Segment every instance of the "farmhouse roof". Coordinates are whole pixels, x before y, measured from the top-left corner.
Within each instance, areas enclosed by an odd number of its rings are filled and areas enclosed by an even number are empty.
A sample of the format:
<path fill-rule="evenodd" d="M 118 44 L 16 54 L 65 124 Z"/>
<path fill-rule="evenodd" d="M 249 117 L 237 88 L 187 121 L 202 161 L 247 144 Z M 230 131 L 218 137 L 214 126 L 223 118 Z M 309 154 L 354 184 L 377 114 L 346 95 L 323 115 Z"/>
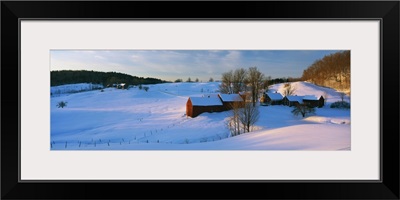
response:
<path fill-rule="evenodd" d="M 220 94 L 220 96 L 223 102 L 241 102 L 243 101 L 242 97 L 238 94 Z"/>
<path fill-rule="evenodd" d="M 282 100 L 283 98 L 283 96 L 279 93 L 266 93 L 270 98 L 272 100 Z"/>
<path fill-rule="evenodd" d="M 300 103 L 302 103 L 303 97 L 304 96 L 295 96 L 290 95 L 286 96 L 287 99 L 292 102 L 296 101 Z"/>
<path fill-rule="evenodd" d="M 216 97 L 189 97 L 189 98 L 191 101 L 193 106 L 221 106 L 223 105 L 220 98 Z"/>
<path fill-rule="evenodd" d="M 202 97 L 218 97 L 219 94 L 217 93 L 213 93 L 209 94 L 203 94 Z"/>
<path fill-rule="evenodd" d="M 303 100 L 317 100 L 320 98 L 315 97 L 317 96 L 311 95 L 308 95 L 304 96 Z"/>

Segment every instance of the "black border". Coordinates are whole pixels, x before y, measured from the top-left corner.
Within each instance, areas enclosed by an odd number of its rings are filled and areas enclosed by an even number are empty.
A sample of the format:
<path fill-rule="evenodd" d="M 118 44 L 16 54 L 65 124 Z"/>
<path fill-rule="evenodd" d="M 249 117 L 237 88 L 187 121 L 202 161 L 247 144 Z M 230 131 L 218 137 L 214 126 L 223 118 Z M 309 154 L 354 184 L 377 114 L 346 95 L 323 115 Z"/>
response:
<path fill-rule="evenodd" d="M 179 1 L 169 2 L 164 1 L 156 2 L 121 1 L 117 2 L 99 1 L 25 1 L 1 1 L 1 97 L 2 102 L 1 127 L 1 199 L 8 199 L 132 199 L 166 198 L 175 199 L 214 198 L 223 199 L 330 199 L 399 199 L 399 13 L 400 3 L 396 1 L 355 1 L 351 2 L 339 1 L 263 1 L 245 2 L 239 1 L 225 2 L 212 2 L 208 1 L 198 2 Z M 19 66 L 19 22 L 21 18 L 28 19 L 153 19 L 242 19 L 246 20 L 263 19 L 381 19 L 382 46 L 381 55 L 381 109 L 382 155 L 381 162 L 383 178 L 381 182 L 261 182 L 214 182 L 210 181 L 160 182 L 65 182 L 51 183 L 19 182 L 18 169 L 19 153 L 18 134 L 20 130 L 18 118 L 20 111 L 20 88 L 15 88 Z M 170 192 L 163 192 L 164 187 Z M 18 85 L 21 79 L 18 74 Z"/>

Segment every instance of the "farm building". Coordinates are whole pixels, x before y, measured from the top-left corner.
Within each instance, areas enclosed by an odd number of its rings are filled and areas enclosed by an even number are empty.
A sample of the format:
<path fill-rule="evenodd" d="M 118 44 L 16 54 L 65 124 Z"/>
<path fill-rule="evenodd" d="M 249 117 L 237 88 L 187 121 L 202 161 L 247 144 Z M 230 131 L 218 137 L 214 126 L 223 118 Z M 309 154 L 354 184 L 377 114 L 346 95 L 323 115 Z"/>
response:
<path fill-rule="evenodd" d="M 287 95 L 289 96 L 285 96 L 282 101 L 283 105 L 290 106 L 295 106 L 299 104 L 302 104 L 303 102 L 303 96 L 297 96 Z"/>
<path fill-rule="evenodd" d="M 237 94 L 219 94 L 220 99 L 222 100 L 223 106 L 225 110 L 229 110 L 232 109 L 235 103 L 238 103 L 239 108 L 240 107 L 244 107 L 244 101 L 241 95 Z"/>
<path fill-rule="evenodd" d="M 119 89 L 125 89 L 125 85 L 127 84 L 124 83 L 121 83 L 117 84 L 107 85 L 107 87 L 111 87 L 111 86 L 116 88 Z"/>
<path fill-rule="evenodd" d="M 262 103 L 263 103 L 267 105 L 278 105 L 282 104 L 283 97 L 280 93 L 274 92 L 276 93 L 264 93 L 262 99 Z"/>
<path fill-rule="evenodd" d="M 215 99 L 215 97 L 219 98 L 219 94 L 217 93 L 211 93 L 209 94 L 203 94 L 202 97 L 214 97 Z"/>
<path fill-rule="evenodd" d="M 283 105 L 291 106 L 295 106 L 299 104 L 304 104 L 309 106 L 310 107 L 323 107 L 325 101 L 323 97 L 317 98 L 316 96 L 312 95 L 307 95 L 305 96 L 285 96 L 282 101 L 283 101 Z"/>
<path fill-rule="evenodd" d="M 321 95 L 320 98 L 315 97 L 317 96 L 309 95 L 305 95 L 303 99 L 303 103 L 311 107 L 323 107 L 324 105 L 325 100 Z"/>
<path fill-rule="evenodd" d="M 219 97 L 205 96 L 207 97 L 189 97 L 189 98 L 186 104 L 186 115 L 191 117 L 195 117 L 205 112 L 217 112 L 224 111 L 223 103 Z"/>

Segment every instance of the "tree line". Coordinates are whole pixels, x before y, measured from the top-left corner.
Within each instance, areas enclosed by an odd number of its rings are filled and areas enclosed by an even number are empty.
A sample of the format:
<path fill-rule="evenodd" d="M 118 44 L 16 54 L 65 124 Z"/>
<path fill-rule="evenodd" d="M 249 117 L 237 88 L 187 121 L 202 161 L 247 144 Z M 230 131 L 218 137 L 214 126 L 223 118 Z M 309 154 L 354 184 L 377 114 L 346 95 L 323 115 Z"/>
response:
<path fill-rule="evenodd" d="M 86 83 L 102 84 L 105 87 L 113 85 L 111 84 L 125 83 L 127 88 L 129 85 L 152 84 L 163 83 L 167 82 L 160 79 L 154 78 L 147 78 L 139 77 L 117 72 L 101 72 L 97 71 L 77 70 L 62 70 L 58 71 L 51 71 L 51 86 L 55 86 L 67 84 Z"/>
<path fill-rule="evenodd" d="M 346 50 L 347 51 L 340 51 L 336 53 L 325 56 L 321 59 L 317 60 L 305 70 L 303 71 L 302 80 L 310 82 L 319 85 L 323 86 L 330 87 L 340 90 L 345 90 L 350 89 L 350 51 Z"/>

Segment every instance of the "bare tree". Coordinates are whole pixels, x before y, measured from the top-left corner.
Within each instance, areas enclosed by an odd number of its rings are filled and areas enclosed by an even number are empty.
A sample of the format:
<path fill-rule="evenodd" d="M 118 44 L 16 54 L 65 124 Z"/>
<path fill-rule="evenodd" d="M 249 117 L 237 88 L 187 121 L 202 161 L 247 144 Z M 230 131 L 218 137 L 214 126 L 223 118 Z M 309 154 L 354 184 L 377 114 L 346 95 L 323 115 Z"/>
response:
<path fill-rule="evenodd" d="M 236 69 L 233 74 L 233 85 L 232 83 L 233 89 L 233 93 L 235 93 L 235 94 L 245 90 L 245 83 L 247 74 L 247 70 L 243 68 L 239 68 L 241 69 Z"/>
<path fill-rule="evenodd" d="M 228 72 L 226 72 L 222 74 L 221 80 L 222 82 L 219 87 L 220 88 L 220 92 L 223 93 L 227 93 L 225 94 L 232 93 L 231 84 L 233 81 L 233 71 L 231 70 Z"/>
<path fill-rule="evenodd" d="M 272 78 L 270 77 L 272 76 L 269 76 L 265 78 L 263 82 L 263 86 L 264 92 L 268 92 L 269 88 L 269 85 Z"/>
<path fill-rule="evenodd" d="M 227 122 L 227 126 L 231 134 L 231 136 L 236 136 L 241 134 L 244 133 L 252 131 L 255 123 L 258 121 L 259 117 L 259 111 L 258 106 L 254 107 L 251 103 L 238 102 L 236 102 L 232 104 L 231 116 L 229 118 Z"/>
<path fill-rule="evenodd" d="M 289 83 L 287 83 L 283 86 L 285 86 L 284 88 L 283 95 L 285 96 L 294 95 L 296 90 L 296 88 Z"/>
<path fill-rule="evenodd" d="M 235 102 L 232 104 L 231 115 L 227 123 L 227 126 L 230 131 L 231 135 L 232 136 L 236 136 L 241 134 L 241 123 L 239 119 L 240 111 L 241 107 L 241 103 L 237 102 Z"/>
<path fill-rule="evenodd" d="M 253 106 L 249 103 L 245 103 L 244 107 L 240 109 L 239 114 L 239 121 L 241 122 L 242 126 L 244 132 L 249 132 L 251 131 L 254 124 L 258 121 L 259 117 L 259 111 L 257 106 Z"/>
<path fill-rule="evenodd" d="M 234 70 L 236 71 L 231 70 L 222 74 L 222 83 L 220 86 L 220 92 L 223 93 L 237 93 L 243 91 L 245 88 L 245 83 L 247 74 L 247 70 L 243 68 L 239 68 L 239 69 Z"/>
<path fill-rule="evenodd" d="M 264 76 L 257 68 L 258 67 L 250 67 L 248 71 L 248 80 L 247 80 L 250 85 L 251 89 L 251 93 L 252 97 L 253 107 L 257 106 L 256 105 L 257 100 L 259 96 L 259 91 L 262 87 L 262 83 Z"/>
<path fill-rule="evenodd" d="M 61 102 L 58 102 L 56 106 L 59 108 L 63 108 L 66 107 L 68 102 L 64 101 L 59 101 Z"/>
<path fill-rule="evenodd" d="M 343 101 L 344 103 L 344 98 L 346 94 L 343 92 L 339 93 L 342 103 Z"/>
<path fill-rule="evenodd" d="M 303 104 L 299 104 L 291 111 L 295 116 L 299 116 L 297 115 L 301 114 L 303 118 L 308 114 L 315 113 L 315 108 L 310 107 L 307 105 Z"/>

